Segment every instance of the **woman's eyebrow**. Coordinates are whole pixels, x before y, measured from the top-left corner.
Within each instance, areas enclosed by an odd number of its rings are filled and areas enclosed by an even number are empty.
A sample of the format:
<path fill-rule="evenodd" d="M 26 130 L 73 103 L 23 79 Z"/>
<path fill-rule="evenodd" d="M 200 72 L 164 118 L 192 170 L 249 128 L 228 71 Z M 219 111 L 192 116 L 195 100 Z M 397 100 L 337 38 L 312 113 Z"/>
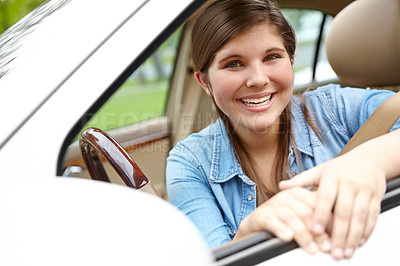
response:
<path fill-rule="evenodd" d="M 224 57 L 218 61 L 218 64 L 220 64 L 232 58 L 243 58 L 241 57 L 243 56 L 234 54 L 232 55 L 228 55 Z"/>
<path fill-rule="evenodd" d="M 272 52 L 276 51 L 281 52 L 286 52 L 286 50 L 279 47 L 274 47 L 267 49 L 265 52 L 266 54 Z"/>

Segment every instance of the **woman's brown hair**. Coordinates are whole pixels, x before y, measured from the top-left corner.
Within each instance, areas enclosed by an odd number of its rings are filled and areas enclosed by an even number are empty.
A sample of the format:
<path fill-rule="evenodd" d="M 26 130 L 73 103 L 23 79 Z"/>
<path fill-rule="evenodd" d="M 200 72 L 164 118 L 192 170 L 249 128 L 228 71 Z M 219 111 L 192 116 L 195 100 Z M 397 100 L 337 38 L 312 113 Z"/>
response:
<path fill-rule="evenodd" d="M 194 25 L 192 35 L 192 54 L 195 67 L 195 70 L 207 74 L 209 66 L 218 50 L 231 39 L 249 30 L 254 26 L 265 22 L 281 36 L 290 59 L 294 57 L 296 42 L 294 31 L 282 14 L 276 4 L 268 0 L 216 0 L 200 15 Z M 285 109 L 280 117 L 278 142 L 279 148 L 273 164 L 272 179 L 274 184 L 270 187 L 265 187 L 256 171 L 253 163 L 247 151 L 236 134 L 228 118 L 218 107 L 214 100 L 219 115 L 225 126 L 239 162 L 245 174 L 256 183 L 257 191 L 257 200 L 258 204 L 263 202 L 278 192 L 278 182 L 288 178 L 288 158 L 291 129 L 291 119 L 290 103 Z"/>

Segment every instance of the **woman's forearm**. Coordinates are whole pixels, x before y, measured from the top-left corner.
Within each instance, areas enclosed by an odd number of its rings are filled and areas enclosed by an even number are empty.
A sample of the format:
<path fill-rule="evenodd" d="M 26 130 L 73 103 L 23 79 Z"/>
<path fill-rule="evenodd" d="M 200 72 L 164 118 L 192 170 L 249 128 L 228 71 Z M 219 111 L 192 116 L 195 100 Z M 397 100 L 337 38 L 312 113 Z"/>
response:
<path fill-rule="evenodd" d="M 399 154 L 400 148 L 400 128 L 389 133 L 368 141 L 353 149 L 352 153 L 359 154 L 361 160 L 366 160 L 365 164 L 366 163 L 370 163 L 378 165 L 383 171 L 387 180 L 400 176 L 400 158 Z"/>

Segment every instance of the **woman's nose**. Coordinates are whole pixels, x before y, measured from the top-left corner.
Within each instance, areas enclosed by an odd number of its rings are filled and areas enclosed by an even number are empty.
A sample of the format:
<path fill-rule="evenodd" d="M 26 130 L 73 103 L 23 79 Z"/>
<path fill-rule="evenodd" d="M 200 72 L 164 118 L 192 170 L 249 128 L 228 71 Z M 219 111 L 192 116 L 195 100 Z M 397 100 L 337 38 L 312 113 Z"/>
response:
<path fill-rule="evenodd" d="M 246 86 L 250 88 L 255 87 L 257 88 L 266 86 L 270 81 L 269 78 L 267 71 L 265 66 L 261 64 L 262 65 L 256 65 L 250 68 L 248 68 L 248 77 L 246 82 Z"/>

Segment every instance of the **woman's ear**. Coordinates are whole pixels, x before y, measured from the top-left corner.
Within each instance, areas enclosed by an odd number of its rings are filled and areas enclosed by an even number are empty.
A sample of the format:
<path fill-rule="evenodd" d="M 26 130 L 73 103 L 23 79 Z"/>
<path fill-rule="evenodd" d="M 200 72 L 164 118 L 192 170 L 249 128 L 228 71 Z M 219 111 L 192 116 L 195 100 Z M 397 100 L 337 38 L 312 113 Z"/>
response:
<path fill-rule="evenodd" d="M 196 79 L 201 86 L 206 92 L 209 96 L 211 92 L 208 81 L 207 75 L 203 73 L 200 71 L 195 71 L 194 75 Z"/>
<path fill-rule="evenodd" d="M 294 63 L 294 57 L 291 57 L 290 59 L 292 66 Z"/>

